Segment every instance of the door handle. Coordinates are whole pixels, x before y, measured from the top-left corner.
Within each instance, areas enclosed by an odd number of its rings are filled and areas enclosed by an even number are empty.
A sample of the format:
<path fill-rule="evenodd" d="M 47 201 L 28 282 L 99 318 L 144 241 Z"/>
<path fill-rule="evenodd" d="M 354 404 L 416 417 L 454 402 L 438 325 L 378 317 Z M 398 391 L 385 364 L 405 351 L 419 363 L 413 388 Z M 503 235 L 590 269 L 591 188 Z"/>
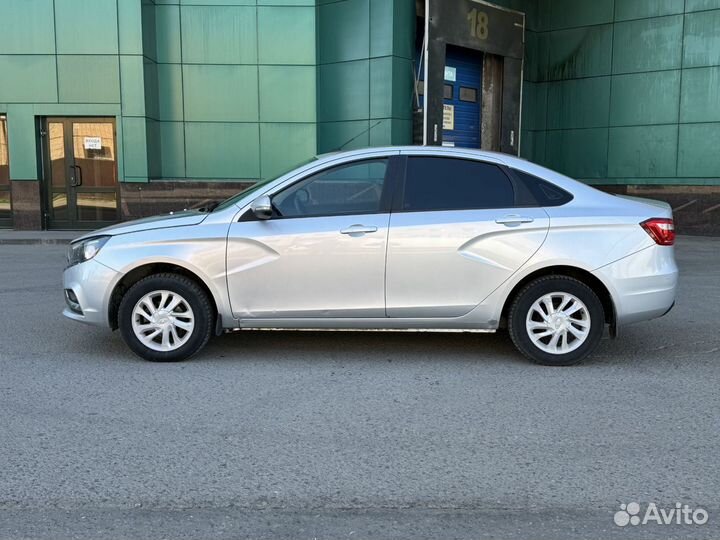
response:
<path fill-rule="evenodd" d="M 78 181 L 77 171 L 77 167 L 73 165 L 71 165 L 70 167 L 69 165 L 70 173 L 70 187 L 75 187 L 79 186 Z"/>
<path fill-rule="evenodd" d="M 355 224 L 340 231 L 341 234 L 354 235 L 358 235 L 368 233 L 374 233 L 379 229 L 375 226 L 368 226 L 357 224 Z"/>
<path fill-rule="evenodd" d="M 82 170 L 80 166 L 79 165 L 75 165 L 77 182 L 77 187 L 78 187 L 82 186 L 83 182 Z"/>
<path fill-rule="evenodd" d="M 534 219 L 530 217 L 513 214 L 504 216 L 495 220 L 496 223 L 510 226 L 511 225 L 516 225 L 524 223 L 530 223 L 534 221 Z"/>

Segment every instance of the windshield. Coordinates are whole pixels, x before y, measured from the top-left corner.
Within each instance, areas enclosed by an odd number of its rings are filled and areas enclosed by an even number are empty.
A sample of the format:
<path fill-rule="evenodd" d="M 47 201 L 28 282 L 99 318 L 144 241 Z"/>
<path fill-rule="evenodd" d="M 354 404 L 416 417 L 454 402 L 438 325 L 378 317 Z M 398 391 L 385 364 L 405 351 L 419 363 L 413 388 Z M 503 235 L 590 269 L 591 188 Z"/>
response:
<path fill-rule="evenodd" d="M 317 160 L 317 156 L 304 161 L 292 167 L 272 178 L 267 180 L 260 181 L 256 183 L 244 190 L 223 201 L 214 208 L 213 212 L 225 209 L 235 204 L 239 201 L 256 191 L 260 191 L 267 185 L 288 173 L 298 168 Z"/>

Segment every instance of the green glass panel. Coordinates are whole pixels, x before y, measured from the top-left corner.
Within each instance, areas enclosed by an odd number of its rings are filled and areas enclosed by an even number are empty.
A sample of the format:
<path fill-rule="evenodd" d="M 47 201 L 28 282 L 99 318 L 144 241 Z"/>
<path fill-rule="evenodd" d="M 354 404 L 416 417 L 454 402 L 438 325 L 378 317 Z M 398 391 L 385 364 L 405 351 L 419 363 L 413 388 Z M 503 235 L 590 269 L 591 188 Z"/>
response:
<path fill-rule="evenodd" d="M 720 67 L 710 67 L 684 70 L 683 74 L 680 113 L 680 121 L 684 123 L 697 122 L 709 122 L 720 121 Z"/>
<path fill-rule="evenodd" d="M 88 56 L 74 55 L 72 56 L 58 56 L 57 60 L 59 93 L 60 102 L 67 103 L 120 103 L 120 89 L 118 56 Z"/>
<path fill-rule="evenodd" d="M 683 61 L 683 67 L 696 67 L 714 65 L 720 65 L 720 31 L 720 10 L 689 14 L 685 18 Z"/>
<path fill-rule="evenodd" d="M 158 70 L 159 65 L 145 57 L 143 61 L 144 67 L 144 86 L 145 108 L 145 116 L 157 120 L 159 117 L 159 93 Z M 129 116 L 128 112 L 123 107 L 123 114 Z"/>
<path fill-rule="evenodd" d="M 369 146 L 369 123 L 366 119 L 361 121 L 343 122 L 330 122 L 318 124 L 318 152 L 321 153 L 362 148 Z"/>
<path fill-rule="evenodd" d="M 207 5 L 212 6 L 216 5 L 229 6 L 245 6 L 250 5 L 254 6 L 257 2 L 254 0 L 179 0 L 179 3 L 185 5 Z M 177 0 L 172 3 L 178 3 Z M 156 3 L 164 3 L 159 1 Z"/>
<path fill-rule="evenodd" d="M 258 66 L 220 65 L 183 65 L 185 119 L 192 121 L 213 121 L 238 122 L 258 120 Z"/>
<path fill-rule="evenodd" d="M 615 20 L 620 21 L 634 19 L 646 18 L 683 13 L 685 0 L 624 0 L 616 3 L 615 12 Z"/>
<path fill-rule="evenodd" d="M 674 176 L 676 171 L 676 161 L 678 129 L 678 125 L 662 125 L 658 126 L 643 126 L 611 128 L 609 132 L 608 173 L 609 177 L 624 177 L 628 176 L 651 177 Z"/>
<path fill-rule="evenodd" d="M 117 6 L 118 14 L 119 50 L 120 54 L 142 54 L 143 50 L 143 28 L 141 2 L 135 1 L 120 1 Z"/>
<path fill-rule="evenodd" d="M 251 179 L 256 179 L 260 177 L 259 138 L 259 124 L 205 123 L 187 123 L 185 131 L 187 157 L 186 155 L 187 173 L 188 178 Z"/>
<path fill-rule="evenodd" d="M 528 130 L 541 130 L 546 128 L 547 109 L 548 87 L 551 83 L 535 83 L 527 81 L 523 83 L 522 128 Z"/>
<path fill-rule="evenodd" d="M 520 156 L 531 161 L 539 163 L 543 163 L 546 161 L 545 156 L 545 147 L 546 131 L 524 131 L 521 133 L 520 148 Z"/>
<path fill-rule="evenodd" d="M 55 35 L 53 15 L 53 0 L 1 0 L 0 5 L 0 51 L 4 54 L 55 54 Z"/>
<path fill-rule="evenodd" d="M 386 118 L 380 120 L 374 119 L 370 121 L 369 140 L 369 146 L 375 146 L 404 145 L 412 144 L 412 121 L 399 119 Z"/>
<path fill-rule="evenodd" d="M 148 178 L 148 171 L 147 127 L 145 118 L 131 117 L 122 117 L 122 124 L 124 173 L 126 177 Z"/>
<path fill-rule="evenodd" d="M 182 47 L 183 61 L 189 63 L 239 64 L 257 64 L 256 8 L 241 6 L 183 6 L 181 10 L 182 26 Z"/>
<path fill-rule="evenodd" d="M 613 76 L 612 84 L 612 93 L 610 119 L 611 125 L 619 126 L 624 125 L 677 123 L 678 117 L 678 107 L 680 88 L 680 70 L 675 70 Z"/>
<path fill-rule="evenodd" d="M 549 16 L 547 19 L 548 29 L 559 29 L 575 27 L 608 23 L 612 22 L 614 2 L 613 0 L 553 0 L 549 5 Z"/>
<path fill-rule="evenodd" d="M 37 165 L 37 142 L 36 123 L 34 114 L 33 105 L 22 104 L 22 105 L 7 105 L 9 154 L 10 176 L 11 180 L 34 180 L 38 178 Z"/>
<path fill-rule="evenodd" d="M 548 131 L 546 137 L 546 156 L 545 161 L 549 167 L 571 177 L 579 179 L 590 178 L 603 178 L 607 176 L 607 150 L 608 128 L 595 128 L 593 129 L 580 129 Z"/>
<path fill-rule="evenodd" d="M 118 54 L 117 0 L 55 0 L 55 15 L 57 50 L 58 54 Z"/>
<path fill-rule="evenodd" d="M 266 5 L 277 6 L 283 5 L 292 6 L 312 6 L 314 7 L 316 3 L 315 0 L 257 0 L 257 4 L 260 6 Z"/>
<path fill-rule="evenodd" d="M 686 12 L 706 10 L 716 9 L 720 9 L 720 0 L 686 0 L 686 4 L 685 9 Z"/>
<path fill-rule="evenodd" d="M 720 154 L 717 141 L 720 140 L 720 123 L 704 123 L 700 124 L 692 124 L 680 125 L 679 130 L 678 177 L 708 177 L 717 179 L 720 168 Z"/>
<path fill-rule="evenodd" d="M 316 51 L 315 8 L 293 7 L 258 7 L 258 16 L 259 62 L 263 64 L 314 64 Z"/>
<path fill-rule="evenodd" d="M 613 73 L 627 73 L 680 68 L 682 53 L 682 37 L 683 15 L 671 16 L 616 23 L 613 45 Z"/>
<path fill-rule="evenodd" d="M 337 62 L 360 59 L 369 57 L 370 47 L 369 0 L 346 0 L 348 1 L 321 4 L 318 9 L 319 17 L 319 58 L 321 63 Z"/>
<path fill-rule="evenodd" d="M 548 83 L 547 113 L 547 125 L 548 129 L 594 127 L 607 126 L 610 98 L 610 77 L 593 77 L 595 78 L 580 79 Z"/>
<path fill-rule="evenodd" d="M 369 118 L 369 62 L 365 60 L 324 65 L 319 66 L 319 104 L 318 117 L 320 121 L 357 120 Z"/>
<path fill-rule="evenodd" d="M 166 64 L 157 64 L 158 81 L 159 119 L 179 121 L 183 120 L 183 92 L 182 69 L 180 65 Z"/>
<path fill-rule="evenodd" d="M 180 10 L 178 6 L 156 6 L 155 19 L 156 51 L 156 58 L 159 63 L 177 63 L 181 62 L 180 21 Z"/>
<path fill-rule="evenodd" d="M 547 77 L 551 80 L 555 80 L 606 75 L 610 74 L 612 53 L 612 25 L 601 25 L 574 29 L 557 31 L 549 34 L 547 69 Z"/>
<path fill-rule="evenodd" d="M 181 178 L 185 177 L 185 141 L 184 136 L 185 126 L 180 122 L 160 122 L 161 160 L 161 178 Z"/>
<path fill-rule="evenodd" d="M 260 129 L 261 169 L 263 178 L 272 178 L 307 160 L 316 154 L 317 147 L 316 134 L 316 127 L 315 123 L 299 124 L 275 123 L 262 123 Z"/>
<path fill-rule="evenodd" d="M 2 81 L 0 85 L 0 102 L 9 103 L 18 102 L 27 103 L 50 102 L 57 102 L 57 86 L 55 57 L 48 55 L 0 55 L 0 74 L 2 74 Z"/>
<path fill-rule="evenodd" d="M 392 57 L 370 59 L 370 118 L 386 118 L 392 116 L 393 88 L 393 61 Z M 413 86 L 410 86 L 410 92 Z"/>
<path fill-rule="evenodd" d="M 316 70 L 314 66 L 259 66 L 260 84 L 260 121 L 265 122 L 312 122 L 316 120 L 315 108 L 317 99 L 316 90 Z"/>
<path fill-rule="evenodd" d="M 161 174 L 161 159 L 162 155 L 161 148 L 161 144 L 160 123 L 153 119 L 147 119 L 146 124 L 146 133 L 148 164 L 148 176 L 151 178 L 160 178 Z"/>
<path fill-rule="evenodd" d="M 145 68 L 142 56 L 120 56 L 120 65 L 121 97 L 123 110 L 123 114 L 130 116 L 145 116 Z"/>
<path fill-rule="evenodd" d="M 157 49 L 156 26 L 156 8 L 155 4 L 147 2 L 143 2 L 141 6 L 142 30 L 142 54 L 147 57 L 157 62 Z"/>
<path fill-rule="evenodd" d="M 388 56 L 394 54 L 393 48 L 394 30 L 395 25 L 394 14 L 394 7 L 396 3 L 394 0 L 370 0 L 370 22 L 369 26 L 370 30 L 370 51 L 369 55 L 373 57 L 384 56 Z"/>

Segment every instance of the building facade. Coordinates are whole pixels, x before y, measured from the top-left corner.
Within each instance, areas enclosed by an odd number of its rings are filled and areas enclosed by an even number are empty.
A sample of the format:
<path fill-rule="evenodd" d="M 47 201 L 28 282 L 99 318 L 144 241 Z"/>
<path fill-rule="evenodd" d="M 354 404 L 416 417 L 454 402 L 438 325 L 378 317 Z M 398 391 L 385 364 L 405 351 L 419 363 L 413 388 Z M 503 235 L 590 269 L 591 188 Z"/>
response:
<path fill-rule="evenodd" d="M 316 154 L 341 149 L 418 142 L 480 147 L 516 153 L 604 189 L 668 200 L 673 205 L 681 233 L 720 233 L 720 154 L 715 145 L 720 126 L 720 0 L 499 0 L 493 4 L 470 0 L 352 0 L 2 0 L 0 8 L 0 226 L 26 229 L 95 227 L 123 219 L 199 205 L 228 196 L 248 184 L 275 175 Z"/>

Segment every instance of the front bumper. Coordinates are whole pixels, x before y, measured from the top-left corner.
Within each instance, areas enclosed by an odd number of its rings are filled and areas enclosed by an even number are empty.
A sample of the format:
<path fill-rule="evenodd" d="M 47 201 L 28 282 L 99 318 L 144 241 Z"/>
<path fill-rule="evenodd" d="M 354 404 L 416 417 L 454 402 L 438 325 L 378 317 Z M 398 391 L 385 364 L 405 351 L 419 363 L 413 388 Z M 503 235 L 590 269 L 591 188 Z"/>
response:
<path fill-rule="evenodd" d="M 669 312 L 676 300 L 678 269 L 675 262 L 673 248 L 662 246 L 652 246 L 598 269 L 594 272 L 603 282 L 611 286 L 618 326 L 660 317 Z"/>
<path fill-rule="evenodd" d="M 119 277 L 117 272 L 93 259 L 67 268 L 63 274 L 63 286 L 67 306 L 63 312 L 64 316 L 73 320 L 97 326 L 109 326 L 108 315 L 108 305 L 113 287 Z"/>

